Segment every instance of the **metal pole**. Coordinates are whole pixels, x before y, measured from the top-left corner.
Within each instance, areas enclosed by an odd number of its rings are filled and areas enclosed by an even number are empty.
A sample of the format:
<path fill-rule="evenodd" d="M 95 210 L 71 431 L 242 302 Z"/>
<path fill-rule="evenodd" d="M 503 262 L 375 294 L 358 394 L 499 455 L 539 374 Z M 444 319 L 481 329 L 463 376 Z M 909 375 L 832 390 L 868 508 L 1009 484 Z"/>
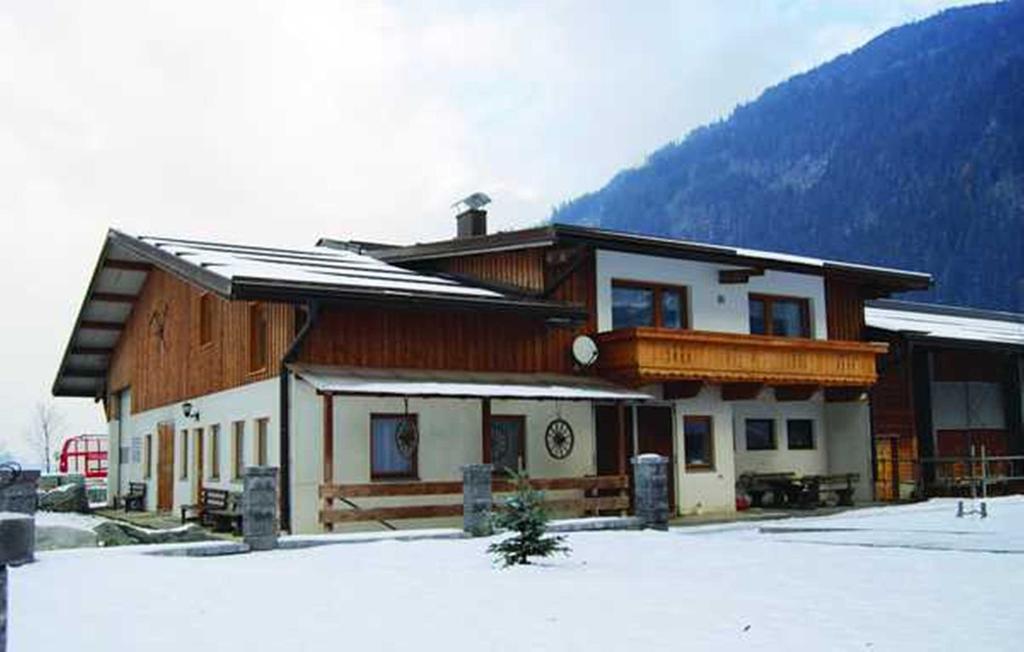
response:
<path fill-rule="evenodd" d="M 981 444 L 981 453 L 982 495 L 983 500 L 987 499 L 987 472 L 986 449 L 985 445 Z"/>
<path fill-rule="evenodd" d="M 0 563 L 0 652 L 6 652 L 7 630 L 7 584 L 8 576 L 7 565 Z"/>
<path fill-rule="evenodd" d="M 977 497 L 977 489 L 975 481 L 975 448 L 972 444 L 970 447 L 969 470 L 970 475 L 969 480 L 971 490 L 972 508 Z"/>

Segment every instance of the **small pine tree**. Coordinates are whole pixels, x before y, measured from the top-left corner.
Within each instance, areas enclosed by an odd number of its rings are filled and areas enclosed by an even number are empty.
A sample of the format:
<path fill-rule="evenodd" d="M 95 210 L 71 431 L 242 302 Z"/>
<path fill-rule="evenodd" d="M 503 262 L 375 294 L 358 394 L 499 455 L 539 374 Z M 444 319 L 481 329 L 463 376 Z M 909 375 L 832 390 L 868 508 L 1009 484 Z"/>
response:
<path fill-rule="evenodd" d="M 548 518 L 542 504 L 543 494 L 530 485 L 528 476 L 524 471 L 510 472 L 511 479 L 515 482 L 515 493 L 505 500 L 505 509 L 494 515 L 493 519 L 496 529 L 514 532 L 513 536 L 505 538 L 489 546 L 488 552 L 498 556 L 504 567 L 530 564 L 530 557 L 549 557 L 557 553 L 569 554 L 569 549 L 563 536 L 545 536 Z"/>

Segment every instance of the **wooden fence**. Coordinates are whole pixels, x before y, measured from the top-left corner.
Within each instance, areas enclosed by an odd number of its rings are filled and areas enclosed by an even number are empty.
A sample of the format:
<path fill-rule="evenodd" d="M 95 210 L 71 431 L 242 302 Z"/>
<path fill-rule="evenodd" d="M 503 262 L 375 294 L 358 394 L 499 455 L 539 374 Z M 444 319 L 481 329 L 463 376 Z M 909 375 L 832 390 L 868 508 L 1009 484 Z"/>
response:
<path fill-rule="evenodd" d="M 390 499 L 432 496 L 461 497 L 463 490 L 462 481 L 415 481 L 411 482 L 380 482 L 360 484 L 328 484 L 319 486 L 319 495 L 323 503 L 319 521 L 330 528 L 335 524 L 368 521 L 378 521 L 387 524 L 390 520 L 456 517 L 463 515 L 463 502 L 453 503 L 374 506 L 360 506 L 354 500 L 366 498 L 381 498 Z M 567 512 L 596 515 L 608 511 L 628 511 L 630 507 L 629 477 L 625 475 L 574 478 L 530 479 L 532 488 L 545 492 L 544 507 L 553 512 Z M 514 492 L 514 483 L 508 480 L 492 479 L 492 493 L 497 494 Z M 566 492 L 570 491 L 582 492 L 578 497 L 550 497 L 549 492 Z M 495 495 L 495 509 L 501 509 L 503 501 Z"/>

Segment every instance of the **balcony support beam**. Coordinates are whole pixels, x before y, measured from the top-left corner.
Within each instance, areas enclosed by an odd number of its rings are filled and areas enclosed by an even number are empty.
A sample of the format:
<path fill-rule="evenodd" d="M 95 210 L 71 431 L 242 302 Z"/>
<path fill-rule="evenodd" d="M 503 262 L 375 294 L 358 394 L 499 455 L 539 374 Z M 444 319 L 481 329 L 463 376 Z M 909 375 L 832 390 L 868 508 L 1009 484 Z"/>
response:
<path fill-rule="evenodd" d="M 666 400 L 683 399 L 688 399 L 696 397 L 700 392 L 704 385 L 703 381 L 698 380 L 696 381 L 668 381 L 663 384 L 663 397 Z"/>
<path fill-rule="evenodd" d="M 797 401 L 804 401 L 809 400 L 820 387 L 816 385 L 778 385 L 773 388 L 776 401 L 782 402 Z"/>
<path fill-rule="evenodd" d="M 763 386 L 761 383 L 724 383 L 721 387 L 722 400 L 728 401 L 743 400 L 751 400 L 756 399 Z"/>

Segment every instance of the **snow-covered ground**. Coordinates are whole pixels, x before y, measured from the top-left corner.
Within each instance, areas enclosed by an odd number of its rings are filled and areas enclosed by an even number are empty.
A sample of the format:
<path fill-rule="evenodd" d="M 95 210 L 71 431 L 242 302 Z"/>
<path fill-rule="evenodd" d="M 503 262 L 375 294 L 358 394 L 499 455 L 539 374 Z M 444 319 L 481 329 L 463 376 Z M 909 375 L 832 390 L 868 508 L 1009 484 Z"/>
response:
<path fill-rule="evenodd" d="M 536 566 L 499 570 L 484 552 L 489 540 L 377 541 L 211 558 L 153 556 L 141 547 L 39 553 L 37 563 L 11 570 L 10 650 L 144 649 L 150 652 L 197 650 L 560 650 L 806 649 L 815 650 L 1020 650 L 1024 623 L 1024 497 L 991 500 L 989 519 L 954 518 L 955 501 L 862 510 L 832 517 L 675 529 L 669 532 L 589 532 L 569 535 L 573 555 Z"/>

